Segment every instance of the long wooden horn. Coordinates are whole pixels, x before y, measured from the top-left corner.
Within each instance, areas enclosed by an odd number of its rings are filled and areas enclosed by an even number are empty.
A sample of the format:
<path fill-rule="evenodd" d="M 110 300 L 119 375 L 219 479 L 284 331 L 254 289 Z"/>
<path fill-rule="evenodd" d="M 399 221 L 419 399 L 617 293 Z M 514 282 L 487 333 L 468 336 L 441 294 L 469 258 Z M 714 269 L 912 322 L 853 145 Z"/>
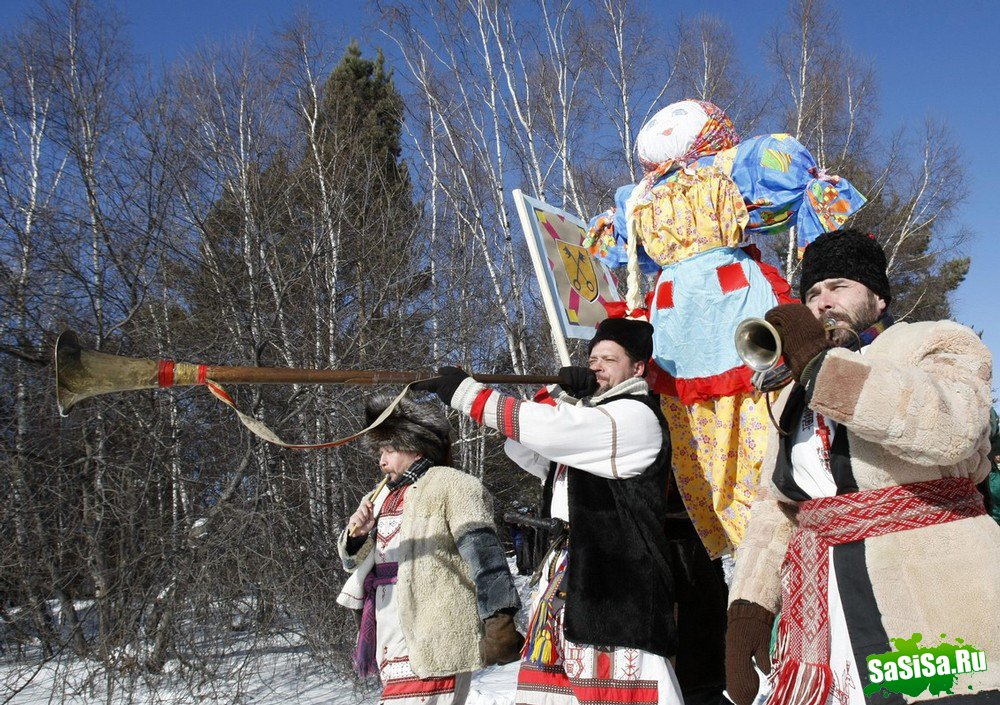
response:
<path fill-rule="evenodd" d="M 344 370 L 219 366 L 127 357 L 99 352 L 83 347 L 76 332 L 64 331 L 57 339 L 54 353 L 56 376 L 56 396 L 60 414 L 65 417 L 77 403 L 89 397 L 116 392 L 205 384 L 207 380 L 230 384 L 404 384 L 435 376 L 434 372 L 418 371 L 366 370 L 360 371 Z M 472 374 L 481 383 L 514 384 L 550 384 L 559 382 L 558 376 L 532 375 L 492 375 Z"/>

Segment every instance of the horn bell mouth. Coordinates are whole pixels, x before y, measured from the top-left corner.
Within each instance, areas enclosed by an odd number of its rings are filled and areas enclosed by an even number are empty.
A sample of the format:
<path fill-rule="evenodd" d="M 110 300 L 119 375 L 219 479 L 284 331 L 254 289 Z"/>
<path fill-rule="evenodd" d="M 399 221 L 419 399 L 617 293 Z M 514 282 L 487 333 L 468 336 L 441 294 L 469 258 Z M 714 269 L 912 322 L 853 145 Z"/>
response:
<path fill-rule="evenodd" d="M 777 366 L 781 358 L 782 348 L 780 336 L 775 328 L 763 318 L 748 318 L 739 323 L 735 332 L 734 341 L 737 353 L 743 362 L 752 369 L 759 372 L 766 372 Z"/>
<path fill-rule="evenodd" d="M 56 395 L 57 405 L 60 416 L 67 417 L 70 411 L 75 404 L 90 395 L 81 393 L 74 381 L 79 380 L 84 370 L 81 361 L 82 346 L 78 334 L 70 329 L 61 333 L 57 338 L 54 351 L 54 364 L 56 379 Z"/>

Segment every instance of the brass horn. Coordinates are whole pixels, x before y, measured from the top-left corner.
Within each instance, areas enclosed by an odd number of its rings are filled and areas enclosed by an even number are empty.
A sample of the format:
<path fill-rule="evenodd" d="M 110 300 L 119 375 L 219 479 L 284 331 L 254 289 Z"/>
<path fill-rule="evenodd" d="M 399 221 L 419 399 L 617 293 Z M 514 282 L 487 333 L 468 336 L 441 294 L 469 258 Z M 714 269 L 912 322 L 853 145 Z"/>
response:
<path fill-rule="evenodd" d="M 99 352 L 84 347 L 75 331 L 64 331 L 57 339 L 54 352 L 57 403 L 60 414 L 65 417 L 77 403 L 90 397 L 117 392 L 205 384 L 209 381 L 225 384 L 404 384 L 433 377 L 436 373 L 417 371 L 366 370 L 361 371 L 288 368 L 218 366 L 136 358 Z M 557 376 L 533 375 L 489 375 L 473 374 L 476 380 L 483 383 L 510 384 L 550 384 L 560 382 Z"/>
<path fill-rule="evenodd" d="M 777 366 L 781 358 L 782 348 L 780 336 L 775 328 L 763 318 L 750 317 L 740 322 L 735 333 L 735 345 L 737 353 L 744 363 L 752 369 L 759 372 L 766 372 Z"/>

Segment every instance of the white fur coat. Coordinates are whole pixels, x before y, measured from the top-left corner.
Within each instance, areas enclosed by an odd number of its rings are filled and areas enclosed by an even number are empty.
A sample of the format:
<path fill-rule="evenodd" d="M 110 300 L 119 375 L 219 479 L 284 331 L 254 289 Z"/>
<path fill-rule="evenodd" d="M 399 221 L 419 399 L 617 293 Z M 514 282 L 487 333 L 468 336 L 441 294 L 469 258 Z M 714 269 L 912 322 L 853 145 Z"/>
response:
<path fill-rule="evenodd" d="M 482 628 L 477 609 L 475 588 L 467 566 L 457 550 L 456 540 L 470 531 L 484 527 L 494 529 L 492 498 L 479 479 L 449 467 L 431 467 L 406 493 L 400 536 L 400 559 L 395 593 L 403 632 L 410 654 L 410 666 L 419 677 L 444 676 L 482 668 L 478 647 Z M 337 600 L 340 605 L 359 610 L 362 605 L 364 578 L 374 565 L 374 541 L 371 536 L 354 556 L 346 554 L 346 529 L 338 540 L 338 548 L 345 568 L 351 575 Z M 376 515 L 388 492 L 384 491 L 376 500 Z"/>
<path fill-rule="evenodd" d="M 971 329 L 948 321 L 893 325 L 874 340 L 863 356 L 841 348 L 828 353 L 818 374 L 810 407 L 847 429 L 852 470 L 860 491 L 950 477 L 966 477 L 978 484 L 988 473 L 992 362 L 990 353 Z M 988 515 L 894 533 L 865 540 L 866 569 L 886 634 L 903 639 L 920 632 L 930 644 L 943 632 L 952 641 L 957 637 L 989 654 L 1000 654 L 1000 527 Z M 779 448 L 777 431 L 773 427 L 762 471 L 762 489 L 753 507 L 746 535 L 736 554 L 736 572 L 729 599 L 752 601 L 775 613 L 780 609 L 780 570 L 791 530 L 796 524 L 796 503 L 781 494 L 771 480 Z M 1000 668 L 959 676 L 954 693 L 1000 688 Z M 787 388 L 773 411 L 778 419 L 789 395 Z M 938 698 L 926 691 L 908 701 Z"/>

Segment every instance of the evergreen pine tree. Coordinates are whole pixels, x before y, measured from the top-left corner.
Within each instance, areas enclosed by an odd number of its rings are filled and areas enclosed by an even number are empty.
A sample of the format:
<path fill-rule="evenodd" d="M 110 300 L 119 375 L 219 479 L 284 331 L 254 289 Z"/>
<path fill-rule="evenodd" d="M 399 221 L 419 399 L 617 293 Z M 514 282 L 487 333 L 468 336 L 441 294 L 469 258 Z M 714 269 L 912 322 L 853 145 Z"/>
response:
<path fill-rule="evenodd" d="M 423 319 L 421 297 L 429 282 L 421 271 L 423 243 L 418 239 L 420 211 L 414 204 L 410 175 L 401 157 L 404 105 L 380 50 L 373 61 L 362 57 L 358 43 L 352 43 L 325 83 L 320 128 L 322 154 L 329 177 L 338 185 L 340 239 L 338 293 L 343 303 L 342 313 L 346 346 L 337 356 L 347 363 L 368 367 L 388 352 L 395 367 L 415 363 L 420 356 L 412 354 Z"/>

